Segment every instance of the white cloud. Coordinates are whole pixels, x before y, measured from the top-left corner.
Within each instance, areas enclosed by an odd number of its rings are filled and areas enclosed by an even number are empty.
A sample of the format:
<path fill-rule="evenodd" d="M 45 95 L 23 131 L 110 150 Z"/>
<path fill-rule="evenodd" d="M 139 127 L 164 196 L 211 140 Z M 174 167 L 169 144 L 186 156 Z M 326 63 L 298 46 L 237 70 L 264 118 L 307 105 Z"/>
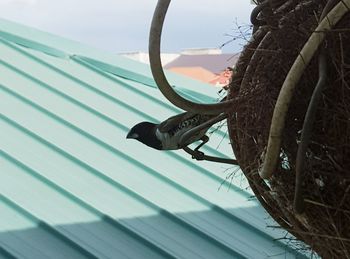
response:
<path fill-rule="evenodd" d="M 12 5 L 10 4 L 17 5 L 34 5 L 38 3 L 38 0 L 0 0 L 0 5 Z"/>
<path fill-rule="evenodd" d="M 0 0 L 0 17 L 46 31 L 102 48 L 117 52 L 122 51 L 147 50 L 149 29 L 152 16 L 157 0 L 54 0 Z M 202 0 L 198 1 L 174 0 L 171 4 L 164 29 L 163 46 L 165 51 L 177 51 L 184 48 L 201 47 L 215 47 L 229 40 L 222 35 L 229 33 L 237 17 L 239 22 L 248 22 L 251 6 L 248 0 Z"/>

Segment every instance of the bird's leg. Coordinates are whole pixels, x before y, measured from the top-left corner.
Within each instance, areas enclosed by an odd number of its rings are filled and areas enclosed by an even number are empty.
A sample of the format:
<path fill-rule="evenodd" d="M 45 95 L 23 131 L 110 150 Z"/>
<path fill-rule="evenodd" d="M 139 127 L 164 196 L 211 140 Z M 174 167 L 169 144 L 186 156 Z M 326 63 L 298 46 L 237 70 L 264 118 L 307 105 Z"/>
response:
<path fill-rule="evenodd" d="M 203 156 L 199 157 L 200 156 L 196 157 L 196 152 L 187 146 L 182 149 L 193 157 L 192 158 L 201 161 L 199 160 L 204 160 L 214 162 L 230 164 L 235 165 L 239 165 L 237 161 L 237 160 L 225 158 L 215 157 L 206 155 L 205 156 L 203 152 L 197 151 L 203 154 Z"/>
<path fill-rule="evenodd" d="M 207 135 L 203 135 L 205 136 L 202 136 L 200 140 L 203 142 L 195 148 L 194 151 L 199 152 L 198 150 L 205 144 L 209 141 L 209 137 Z"/>
<path fill-rule="evenodd" d="M 199 149 L 209 141 L 209 137 L 206 135 L 205 135 L 200 139 L 202 142 L 202 143 L 196 147 L 193 151 L 194 151 L 194 154 L 192 156 L 193 159 L 199 160 L 203 160 L 204 154 L 203 152 L 199 151 Z"/>

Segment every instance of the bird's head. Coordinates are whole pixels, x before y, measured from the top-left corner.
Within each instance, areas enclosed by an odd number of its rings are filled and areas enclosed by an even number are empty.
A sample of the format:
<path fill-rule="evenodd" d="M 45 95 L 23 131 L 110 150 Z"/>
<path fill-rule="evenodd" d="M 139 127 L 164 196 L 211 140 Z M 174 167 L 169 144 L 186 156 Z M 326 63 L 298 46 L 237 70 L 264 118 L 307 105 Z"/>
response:
<path fill-rule="evenodd" d="M 128 139 L 135 139 L 148 146 L 157 149 L 162 149 L 162 146 L 156 135 L 156 126 L 158 125 L 150 122 L 141 122 L 132 127 L 128 133 L 126 137 Z"/>

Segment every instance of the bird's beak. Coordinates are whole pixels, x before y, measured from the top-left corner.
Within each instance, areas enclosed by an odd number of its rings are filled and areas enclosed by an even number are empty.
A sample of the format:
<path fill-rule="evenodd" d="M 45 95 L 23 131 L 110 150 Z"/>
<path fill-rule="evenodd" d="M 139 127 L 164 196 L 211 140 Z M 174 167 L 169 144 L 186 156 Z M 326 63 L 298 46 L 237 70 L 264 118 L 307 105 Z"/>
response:
<path fill-rule="evenodd" d="M 126 137 L 128 139 L 136 139 L 140 136 L 138 134 L 133 132 L 129 132 Z"/>

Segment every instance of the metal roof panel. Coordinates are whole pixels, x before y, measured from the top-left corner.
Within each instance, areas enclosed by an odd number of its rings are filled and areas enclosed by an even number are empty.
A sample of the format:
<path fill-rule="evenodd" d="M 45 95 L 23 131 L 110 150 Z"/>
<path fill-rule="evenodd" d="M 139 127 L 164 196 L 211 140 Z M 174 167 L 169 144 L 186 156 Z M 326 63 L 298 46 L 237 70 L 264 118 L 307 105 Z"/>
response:
<path fill-rule="evenodd" d="M 206 162 L 194 162 L 181 151 L 161 152 L 125 139 L 128 129 L 134 124 L 142 120 L 159 121 L 180 111 L 169 104 L 154 86 L 147 67 L 136 62 L 97 51 L 85 46 L 9 22 L 0 20 L 0 75 L 0 130 L 0 191 L 0 257 L 41 258 L 258 258 L 272 257 L 283 254 L 284 258 L 294 258 L 303 256 L 281 241 L 274 240 L 285 235 L 280 231 L 267 228 L 266 214 L 256 201 L 251 198 L 251 193 L 227 182 L 225 170 L 233 171 L 239 169 Z M 208 101 L 217 98 L 215 91 L 206 84 L 198 84 L 179 76 L 170 74 L 180 92 L 195 100 Z M 211 140 L 205 152 L 228 157 L 232 154 L 225 131 L 221 129 L 213 133 Z"/>

